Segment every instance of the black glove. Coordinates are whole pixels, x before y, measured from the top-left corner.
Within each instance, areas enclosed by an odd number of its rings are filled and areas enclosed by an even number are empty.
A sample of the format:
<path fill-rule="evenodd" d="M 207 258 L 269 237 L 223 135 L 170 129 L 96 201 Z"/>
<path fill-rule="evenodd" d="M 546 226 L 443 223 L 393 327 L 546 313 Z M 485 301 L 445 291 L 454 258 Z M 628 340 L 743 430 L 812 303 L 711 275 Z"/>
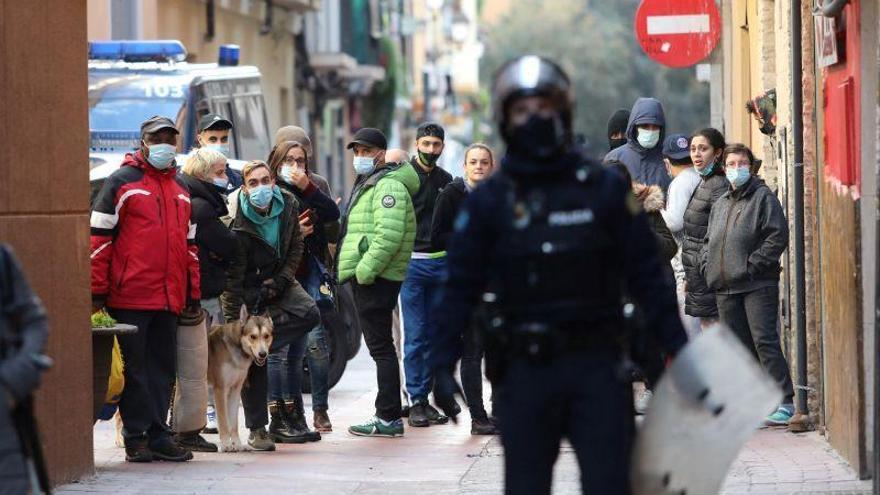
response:
<path fill-rule="evenodd" d="M 272 278 L 264 280 L 261 289 L 261 298 L 265 301 L 273 301 L 282 295 L 286 288 L 287 284 L 284 279 L 279 277 L 280 278 Z"/>
<path fill-rule="evenodd" d="M 455 423 L 457 424 L 457 416 L 461 411 L 456 402 L 456 395 L 464 398 L 462 387 L 455 378 L 454 373 L 454 367 L 447 368 L 444 367 L 440 368 L 436 368 L 433 373 L 434 381 L 434 400 L 438 408 Z"/>

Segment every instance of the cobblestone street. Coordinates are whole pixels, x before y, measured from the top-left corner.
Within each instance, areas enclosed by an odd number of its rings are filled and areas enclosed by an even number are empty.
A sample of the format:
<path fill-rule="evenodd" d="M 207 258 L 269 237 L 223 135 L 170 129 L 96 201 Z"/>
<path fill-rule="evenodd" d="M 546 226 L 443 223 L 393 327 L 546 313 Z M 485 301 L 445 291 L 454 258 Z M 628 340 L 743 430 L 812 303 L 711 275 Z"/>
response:
<path fill-rule="evenodd" d="M 273 453 L 196 454 L 193 461 L 181 464 L 156 462 L 144 465 L 125 463 L 123 450 L 114 446 L 112 423 L 102 422 L 95 427 L 96 476 L 82 482 L 59 487 L 58 494 L 98 493 L 131 494 L 232 494 L 237 493 L 370 494 L 409 493 L 427 491 L 433 494 L 486 494 L 502 492 L 503 466 L 502 448 L 497 438 L 470 436 L 467 416 L 457 425 L 437 426 L 423 429 L 407 428 L 405 437 L 400 439 L 369 439 L 351 436 L 345 430 L 349 424 L 365 419 L 371 413 L 374 396 L 373 366 L 365 351 L 351 362 L 341 382 L 331 392 L 331 416 L 335 431 L 314 444 L 281 446 Z M 757 432 L 731 470 L 723 494 L 834 493 L 870 493 L 870 482 L 857 481 L 853 473 L 816 433 L 796 436 L 780 430 Z M 569 447 L 564 447 L 556 467 L 554 494 L 580 493 L 579 475 L 574 454 Z"/>

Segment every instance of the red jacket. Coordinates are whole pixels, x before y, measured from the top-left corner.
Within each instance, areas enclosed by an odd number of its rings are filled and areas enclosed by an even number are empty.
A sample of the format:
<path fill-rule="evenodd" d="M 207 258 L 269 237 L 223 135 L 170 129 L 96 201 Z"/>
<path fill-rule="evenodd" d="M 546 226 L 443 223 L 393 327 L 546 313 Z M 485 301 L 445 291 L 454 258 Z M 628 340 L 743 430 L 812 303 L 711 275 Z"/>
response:
<path fill-rule="evenodd" d="M 95 201 L 91 217 L 91 288 L 93 296 L 106 297 L 106 305 L 111 308 L 142 310 L 162 310 L 178 313 L 190 302 L 200 300 L 199 263 L 195 241 L 196 224 L 191 224 L 191 205 L 189 191 L 177 174 L 177 168 L 160 171 L 151 166 L 144 158 L 141 152 L 127 155 L 120 169 L 109 176 Z"/>

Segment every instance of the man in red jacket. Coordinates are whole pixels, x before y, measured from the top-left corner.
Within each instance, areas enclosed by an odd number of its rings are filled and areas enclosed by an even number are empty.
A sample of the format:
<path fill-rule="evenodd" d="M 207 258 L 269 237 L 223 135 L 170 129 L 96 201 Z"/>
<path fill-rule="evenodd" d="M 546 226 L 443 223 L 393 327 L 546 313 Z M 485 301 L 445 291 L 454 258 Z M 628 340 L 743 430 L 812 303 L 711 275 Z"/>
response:
<path fill-rule="evenodd" d="M 127 154 L 121 168 L 109 176 L 95 201 L 91 217 L 91 288 L 94 312 L 106 307 L 116 321 L 138 326 L 138 333 L 118 337 L 125 364 L 124 372 L 125 384 L 119 405 L 122 419 L 127 462 L 149 462 L 153 460 L 184 461 L 192 458 L 191 452 L 175 445 L 165 422 L 175 375 L 177 317 L 183 312 L 190 314 L 200 311 L 199 264 L 195 242 L 195 225 L 190 223 L 191 209 L 189 192 L 177 174 L 175 159 L 178 132 L 170 118 L 155 116 L 141 124 L 141 148 L 133 154 Z"/>

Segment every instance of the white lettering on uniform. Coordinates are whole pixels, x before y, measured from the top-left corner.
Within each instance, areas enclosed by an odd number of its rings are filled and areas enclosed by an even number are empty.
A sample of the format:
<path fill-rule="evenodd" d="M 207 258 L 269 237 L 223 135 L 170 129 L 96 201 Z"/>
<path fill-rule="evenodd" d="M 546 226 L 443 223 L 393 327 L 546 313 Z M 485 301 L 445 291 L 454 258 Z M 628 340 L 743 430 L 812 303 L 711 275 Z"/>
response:
<path fill-rule="evenodd" d="M 581 210 L 564 211 L 550 212 L 548 219 L 548 224 L 551 226 L 568 226 L 584 224 L 592 222 L 594 218 L 594 215 L 591 209 L 579 209 Z"/>

